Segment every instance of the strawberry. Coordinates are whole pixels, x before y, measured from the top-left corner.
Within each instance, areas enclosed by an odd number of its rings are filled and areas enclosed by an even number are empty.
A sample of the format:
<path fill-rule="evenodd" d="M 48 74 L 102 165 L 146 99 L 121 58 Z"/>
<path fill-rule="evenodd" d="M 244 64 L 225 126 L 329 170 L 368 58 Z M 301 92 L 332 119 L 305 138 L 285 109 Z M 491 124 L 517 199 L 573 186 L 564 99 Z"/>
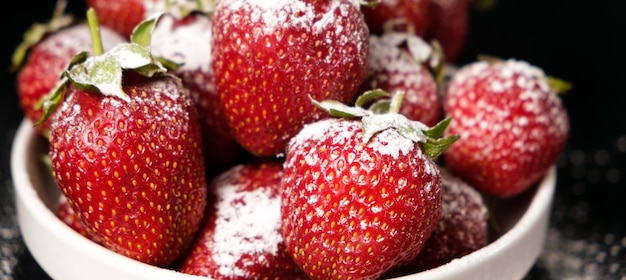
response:
<path fill-rule="evenodd" d="M 389 113 L 373 114 L 371 110 L 364 110 L 357 101 L 357 107 L 350 108 L 326 101 L 317 104 L 336 116 L 349 116 L 353 118 L 327 118 L 304 126 L 302 130 L 291 139 L 287 148 L 284 166 L 282 205 L 283 232 L 287 248 L 298 265 L 313 279 L 376 279 L 389 270 L 408 263 L 416 257 L 433 231 L 441 216 L 441 176 L 433 158 L 453 141 L 454 137 L 439 138 L 448 120 L 431 129 L 419 122 L 409 120 L 397 112 L 397 102 L 403 97 L 396 93 Z"/>
<path fill-rule="evenodd" d="M 61 221 L 67 225 L 72 229 L 81 235 L 87 238 L 91 238 L 84 225 L 76 213 L 72 208 L 68 202 L 67 198 L 63 194 L 59 198 L 58 204 L 56 208 L 56 215 Z"/>
<path fill-rule="evenodd" d="M 488 215 L 487 208 L 480 193 L 473 187 L 451 173 L 446 168 L 440 169 L 443 185 L 442 215 L 435 229 L 423 249 L 413 262 L 401 269 L 399 274 L 410 274 L 434 268 L 471 253 L 482 248 L 487 245 L 489 240 Z"/>
<path fill-rule="evenodd" d="M 167 12 L 174 13 L 179 16 L 192 10 L 213 9 L 208 0 L 191 1 L 181 0 L 90 0 L 86 0 L 87 6 L 95 10 L 99 17 L 102 25 L 107 26 L 126 37 L 130 36 L 134 28 L 141 22 L 155 13 L 162 13 Z"/>
<path fill-rule="evenodd" d="M 277 161 L 258 161 L 260 162 L 242 163 L 229 169 L 213 179 L 208 187 L 213 192 L 202 229 L 178 271 L 190 274 L 210 277 L 217 279 L 308 279 L 293 261 L 285 248 L 281 232 L 280 203 L 282 164 Z"/>
<path fill-rule="evenodd" d="M 299 131 L 301 126 L 327 116 L 308 101 L 308 95 L 318 100 L 331 99 L 347 102 L 353 99 L 365 75 L 369 32 L 359 8 L 359 2 L 354 0 L 335 0 L 313 1 L 309 0 L 263 1 L 224 0 L 216 3 L 213 20 L 213 67 L 216 80 L 216 87 L 223 110 L 235 138 L 247 151 L 256 156 L 271 156 L 282 153 L 288 140 Z"/>
<path fill-rule="evenodd" d="M 233 165 L 238 161 L 242 153 L 242 149 L 232 136 L 221 108 L 215 86 L 215 79 L 211 65 L 212 60 L 211 51 L 212 29 L 212 21 L 206 14 L 198 13 L 191 13 L 179 18 L 171 14 L 164 14 L 160 19 L 154 31 L 151 44 L 153 55 L 167 57 L 182 65 L 173 73 L 181 78 L 183 85 L 188 88 L 196 106 L 201 122 L 206 163 L 205 167 L 210 176 L 215 175 Z"/>
<path fill-rule="evenodd" d="M 71 18 L 65 17 L 54 17 L 48 24 L 35 24 L 26 32 L 25 39 L 15 51 L 14 63 L 13 67 L 16 72 L 16 88 L 20 107 L 27 118 L 35 123 L 43 117 L 43 109 L 40 102 L 44 96 L 54 88 L 64 70 L 74 56 L 83 51 L 90 51 L 91 43 L 89 27 L 86 23 L 79 23 L 73 24 Z M 127 41 L 109 28 L 103 27 L 101 33 L 104 49 L 108 50 L 119 44 Z M 34 127 L 37 132 L 47 137 L 50 126 L 51 119 L 44 124 Z"/>
<path fill-rule="evenodd" d="M 420 38 L 407 33 L 389 32 L 380 36 L 374 35 L 370 36 L 368 63 L 365 81 L 362 86 L 363 91 L 379 89 L 389 92 L 404 91 L 404 98 L 400 112 L 410 119 L 420 121 L 429 126 L 433 126 L 441 120 L 442 114 L 442 105 L 437 83 L 426 61 L 431 57 L 432 49 Z"/>
<path fill-rule="evenodd" d="M 361 7 L 366 22 L 369 28 L 370 33 L 378 35 L 390 30 L 399 31 L 406 31 L 412 34 L 422 37 L 426 35 L 430 22 L 430 0 L 380 0 L 373 5 Z"/>
<path fill-rule="evenodd" d="M 53 176 L 60 189 L 94 240 L 113 251 L 133 259 L 158 266 L 169 266 L 185 253 L 200 225 L 206 205 L 207 190 L 199 126 L 194 104 L 179 79 L 171 74 L 149 54 L 150 33 L 157 17 L 144 21 L 136 30 L 129 43 L 121 44 L 106 53 L 102 53 L 97 35 L 93 57 L 79 54 L 64 73 L 61 82 L 46 104 L 53 103 L 61 92 L 65 92 L 66 98 L 53 117 L 49 141 L 49 153 Z M 91 8 L 88 12 L 90 27 L 94 28 L 95 14 Z"/>
<path fill-rule="evenodd" d="M 444 58 L 448 63 L 453 63 L 464 49 L 468 35 L 469 29 L 469 7 L 468 0 L 430 0 L 430 21 L 428 30 L 425 36 L 426 40 L 436 40 L 440 43 L 445 55 Z"/>
<path fill-rule="evenodd" d="M 125 37 L 129 37 L 136 26 L 148 16 L 149 6 L 160 1 L 155 0 L 86 0 L 88 7 L 94 9 L 98 15 L 101 24 L 114 30 Z"/>
<path fill-rule="evenodd" d="M 447 132 L 459 136 L 459 141 L 443 154 L 444 161 L 451 171 L 481 191 L 501 197 L 513 196 L 522 192 L 538 181 L 557 160 L 569 135 L 569 119 L 561 100 L 551 85 L 551 81 L 540 68 L 523 61 L 510 59 L 508 60 L 479 60 L 464 66 L 454 73 L 450 80 L 444 102 L 444 115 L 454 119 Z"/>

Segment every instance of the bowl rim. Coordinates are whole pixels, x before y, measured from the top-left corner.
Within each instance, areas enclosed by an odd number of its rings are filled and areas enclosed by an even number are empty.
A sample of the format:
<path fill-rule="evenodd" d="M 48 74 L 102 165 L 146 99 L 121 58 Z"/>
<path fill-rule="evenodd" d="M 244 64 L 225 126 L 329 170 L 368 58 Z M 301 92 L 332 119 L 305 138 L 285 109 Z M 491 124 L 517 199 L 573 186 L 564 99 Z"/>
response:
<path fill-rule="evenodd" d="M 76 232 L 60 220 L 42 200 L 35 188 L 33 180 L 29 173 L 39 168 L 37 164 L 29 161 L 39 136 L 32 127 L 32 122 L 25 118 L 21 122 L 15 135 L 11 152 L 11 172 L 15 193 L 15 200 L 18 224 L 26 245 L 34 258 L 44 271 L 54 278 L 65 279 L 83 279 L 87 274 L 93 279 L 109 279 L 116 278 L 190 280 L 208 278 L 186 274 L 170 269 L 157 267 L 140 262 L 108 250 Z M 556 185 L 556 166 L 552 166 L 533 191 L 533 195 L 526 211 L 516 223 L 505 233 L 486 246 L 472 253 L 435 268 L 418 273 L 391 278 L 395 280 L 461 279 L 465 280 L 478 279 L 500 279 L 504 275 L 509 275 L 514 279 L 519 279 L 526 275 L 538 257 L 542 249 L 548 224 L 550 210 Z M 54 263 L 64 261 L 69 263 L 76 262 L 72 269 Z M 51 232 L 57 238 L 51 242 L 48 237 Z M 515 263 L 514 267 L 503 265 L 506 261 Z M 40 232 L 50 233 L 44 236 Z"/>

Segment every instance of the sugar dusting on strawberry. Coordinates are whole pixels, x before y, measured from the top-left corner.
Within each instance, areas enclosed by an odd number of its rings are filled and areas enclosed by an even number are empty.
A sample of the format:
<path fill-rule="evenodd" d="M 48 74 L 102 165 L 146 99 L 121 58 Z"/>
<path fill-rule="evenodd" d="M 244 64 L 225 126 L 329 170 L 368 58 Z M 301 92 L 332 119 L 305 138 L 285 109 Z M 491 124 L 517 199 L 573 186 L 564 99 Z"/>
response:
<path fill-rule="evenodd" d="M 212 180 L 210 187 L 214 192 L 213 204 L 208 209 L 203 228 L 179 270 L 189 274 L 211 276 L 217 279 L 272 279 L 276 277 L 290 279 L 305 279 L 304 275 L 286 252 L 281 232 L 280 201 L 280 181 L 282 174 L 282 166 L 277 162 L 238 164 Z"/>
<path fill-rule="evenodd" d="M 280 202 L 279 198 L 271 194 L 271 190 L 258 189 L 247 192 L 238 192 L 235 186 L 219 188 L 217 196 L 221 199 L 217 203 L 217 218 L 215 222 L 216 231 L 214 237 L 214 245 L 212 249 L 216 262 L 221 267 L 220 272 L 226 275 L 233 275 L 244 276 L 235 266 L 236 262 L 248 252 L 268 253 L 275 256 L 278 251 L 278 244 L 283 241 L 279 234 L 280 222 Z M 262 219 L 262 223 L 258 222 Z"/>
<path fill-rule="evenodd" d="M 309 276 L 315 279 L 333 278 L 341 276 L 369 279 L 375 279 L 384 271 L 392 268 L 396 265 L 409 262 L 420 250 L 439 218 L 441 198 L 439 173 L 437 167 L 409 140 L 390 130 L 383 131 L 370 140 L 369 144 L 362 145 L 361 126 L 358 121 L 327 119 L 303 127 L 304 134 L 295 136 L 290 143 L 283 185 L 287 186 L 283 195 L 284 230 L 294 259 L 309 272 Z M 306 135 L 318 135 L 311 138 Z"/>
<path fill-rule="evenodd" d="M 428 66 L 433 51 L 431 47 L 419 37 L 414 36 L 407 33 L 395 32 L 390 32 L 380 36 L 370 36 L 368 63 L 366 77 L 362 87 L 365 90 L 380 89 L 390 92 L 403 91 L 405 95 L 400 112 L 410 119 L 420 121 L 429 126 L 433 126 L 441 120 L 442 112 L 441 100 L 436 81 Z"/>
<path fill-rule="evenodd" d="M 378 91 L 370 91 L 357 100 L 355 109 L 332 101 L 315 103 L 335 116 L 350 116 L 350 118 L 327 118 L 307 125 L 288 143 L 284 167 L 282 205 L 283 232 L 287 248 L 298 265 L 313 279 L 376 279 L 389 270 L 408 263 L 421 251 L 427 239 L 431 234 L 441 216 L 441 179 L 438 167 L 428 151 L 439 141 L 443 150 L 456 138 L 440 138 L 441 131 L 445 130 L 446 122 L 432 130 L 421 123 L 409 120 L 397 112 L 397 102 L 403 98 L 401 94 L 393 95 L 389 112 L 374 113 L 359 107 L 363 103 L 367 103 L 369 94 L 378 95 Z M 423 143 L 434 144 L 427 147 Z"/>
<path fill-rule="evenodd" d="M 194 115 L 189 113 L 193 105 L 186 95 L 180 93 L 181 85 L 170 78 L 163 81 L 152 80 L 149 84 L 125 87 L 127 91 L 137 93 L 130 96 L 131 102 L 78 91 L 72 85 L 68 89 L 68 97 L 56 115 L 51 130 L 51 141 L 50 156 L 53 162 L 54 174 L 63 193 L 71 198 L 70 203 L 87 226 L 89 233 L 99 242 L 111 249 L 142 261 L 158 265 L 168 265 L 184 252 L 197 228 L 204 212 L 206 187 L 199 132 Z M 150 100 L 145 99 L 149 93 Z"/>
<path fill-rule="evenodd" d="M 446 115 L 454 119 L 447 132 L 461 136 L 459 141 L 444 154 L 445 161 L 452 171 L 479 189 L 500 196 L 510 196 L 520 193 L 538 180 L 557 159 L 569 134 L 569 120 L 560 98 L 551 87 L 548 78 L 542 70 L 523 61 L 511 59 L 497 62 L 477 61 L 458 70 L 451 79 L 444 103 Z"/>
<path fill-rule="evenodd" d="M 75 57 L 56 87 L 46 97 L 45 112 L 51 113 L 60 103 L 59 95 L 66 95 L 52 121 L 49 142 L 49 154 L 53 175 L 58 186 L 94 241 L 117 253 L 142 262 L 166 268 L 183 256 L 200 226 L 206 205 L 207 185 L 199 124 L 194 104 L 179 78 L 167 73 L 167 69 L 149 54 L 149 40 L 157 18 L 152 18 L 137 26 L 129 44 L 119 44 L 108 52 L 103 52 L 97 32 L 93 32 L 94 55 L 80 54 Z M 98 23 L 94 10 L 87 11 L 88 22 L 93 30 Z"/>
<path fill-rule="evenodd" d="M 309 95 L 319 100 L 332 99 L 348 102 L 352 99 L 364 77 L 368 43 L 368 30 L 356 1 L 344 0 L 311 1 L 305 0 L 247 1 L 235 0 L 217 1 L 214 17 L 213 64 L 216 77 L 216 85 L 224 112 L 235 137 L 242 146 L 256 156 L 272 156 L 283 152 L 287 141 L 300 130 L 303 124 L 322 118 L 325 114 L 307 101 Z"/>
<path fill-rule="evenodd" d="M 212 36 L 212 24 L 209 17 L 200 15 L 195 16 L 191 15 L 184 19 L 178 19 L 165 13 L 160 19 L 152 37 L 153 55 L 165 57 L 175 62 L 183 64 L 177 71 L 189 71 L 200 70 L 203 72 L 211 72 L 210 66 L 212 61 L 210 40 Z M 207 40 L 204 44 L 201 40 Z"/>
<path fill-rule="evenodd" d="M 24 111 L 27 118 L 36 123 L 43 116 L 43 110 L 38 102 L 55 87 L 63 70 L 67 67 L 73 57 L 83 51 L 89 51 L 91 48 L 91 43 L 89 27 L 86 23 L 79 23 L 54 32 L 45 37 L 29 50 L 28 55 L 24 64 L 19 69 L 17 76 L 17 89 L 20 105 Z M 127 41 L 124 38 L 116 33 L 111 29 L 103 26 L 100 30 L 102 38 L 103 48 L 109 51 L 113 46 Z M 46 136 L 49 131 L 51 119 L 45 122 L 47 123 L 35 127 L 35 130 Z"/>
<path fill-rule="evenodd" d="M 393 273 L 402 275 L 414 273 L 434 268 L 483 248 L 489 243 L 488 210 L 482 196 L 475 188 L 451 173 L 443 167 L 441 173 L 443 184 L 442 216 L 436 228 L 423 249 L 413 262 Z"/>

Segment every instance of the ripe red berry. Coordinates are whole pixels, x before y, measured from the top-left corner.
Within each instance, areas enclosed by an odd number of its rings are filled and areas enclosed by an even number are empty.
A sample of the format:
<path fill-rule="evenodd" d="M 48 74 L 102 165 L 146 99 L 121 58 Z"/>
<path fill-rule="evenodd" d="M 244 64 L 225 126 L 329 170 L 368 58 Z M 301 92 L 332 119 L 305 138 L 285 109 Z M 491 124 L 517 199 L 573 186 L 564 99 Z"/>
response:
<path fill-rule="evenodd" d="M 420 38 L 406 33 L 391 32 L 380 36 L 370 35 L 370 44 L 366 77 L 362 87 L 363 91 L 379 89 L 392 93 L 400 91 L 404 92 L 404 98 L 399 112 L 406 116 L 410 119 L 420 121 L 429 126 L 435 126 L 442 118 L 442 101 L 440 96 L 437 82 L 430 69 L 428 62 L 432 52 L 432 48 Z M 410 49 L 407 45 L 411 45 Z"/>
<path fill-rule="evenodd" d="M 393 273 L 398 274 L 410 274 L 434 268 L 469 254 L 486 246 L 489 242 L 488 211 L 482 196 L 477 190 L 444 168 L 441 168 L 441 173 L 443 185 L 442 215 L 437 225 L 420 254 L 408 265 Z"/>
<path fill-rule="evenodd" d="M 451 171 L 481 191 L 503 197 L 512 196 L 522 192 L 538 181 L 557 160 L 565 144 L 569 134 L 569 121 L 567 113 L 560 98 L 550 84 L 548 78 L 541 69 L 526 62 L 511 59 L 504 61 L 478 61 L 465 66 L 456 71 L 450 81 L 444 102 L 444 115 L 453 119 L 447 132 L 461 137 L 443 155 L 446 164 Z"/>
<path fill-rule="evenodd" d="M 24 63 L 17 74 L 17 82 L 16 87 L 20 105 L 26 118 L 36 124 L 43 116 L 43 106 L 39 103 L 57 84 L 62 73 L 66 68 L 74 56 L 84 51 L 90 51 L 92 46 L 89 26 L 85 23 L 80 23 L 54 32 L 48 35 L 30 49 Z M 109 50 L 116 45 L 127 41 L 112 30 L 103 26 L 100 31 L 104 49 Z M 38 132 L 45 135 L 49 133 L 51 118 L 44 123 L 33 128 Z"/>
<path fill-rule="evenodd" d="M 282 237 L 280 213 L 280 201 L 282 169 L 281 163 L 274 161 L 262 161 L 251 163 L 245 163 L 232 167 L 213 179 L 209 187 L 212 192 L 203 227 L 178 271 L 194 275 L 207 276 L 218 279 L 308 279 L 287 253 Z"/>
<path fill-rule="evenodd" d="M 351 108 L 342 106 L 334 101 L 315 103 L 337 116 L 352 116 L 352 118 L 327 118 L 304 126 L 302 130 L 289 141 L 284 166 L 282 205 L 283 232 L 287 248 L 298 265 L 313 279 L 376 279 L 393 268 L 407 264 L 415 258 L 434 229 L 441 215 L 441 179 L 438 167 L 433 160 L 432 148 L 429 144 L 439 143 L 442 150 L 453 141 L 454 137 L 440 139 L 441 131 L 445 129 L 446 121 L 431 130 L 422 123 L 409 120 L 395 110 L 401 95 L 394 95 L 391 102 L 393 110 L 379 113 L 359 107 L 361 100 L 356 101 L 357 107 Z"/>
<path fill-rule="evenodd" d="M 207 175 L 212 176 L 216 175 L 237 163 L 243 153 L 240 146 L 233 137 L 221 108 L 215 85 L 215 78 L 211 65 L 213 59 L 211 54 L 212 24 L 211 18 L 205 14 L 199 13 L 192 13 L 180 18 L 170 14 L 165 14 L 161 16 L 153 34 L 151 45 L 153 55 L 167 58 L 183 65 L 172 72 L 181 78 L 183 84 L 189 91 L 199 115 L 202 133 Z"/>
<path fill-rule="evenodd" d="M 58 100 L 52 97 L 64 92 L 66 97 L 56 113 L 50 129 L 49 150 L 53 176 L 59 188 L 94 240 L 113 251 L 133 259 L 158 266 L 169 266 L 183 256 L 200 226 L 206 204 L 207 189 L 200 131 L 195 107 L 187 91 L 177 77 L 164 73 L 166 69 L 150 56 L 148 49 L 151 29 L 156 19 L 150 19 L 139 26 L 131 44 L 119 44 L 109 52 L 100 53 L 96 47 L 93 56 L 77 56 L 61 78 L 61 87 L 52 94 L 48 103 Z M 93 15 L 93 10 L 88 10 L 88 17 Z M 100 38 L 94 35 L 95 42 Z"/>
<path fill-rule="evenodd" d="M 435 39 L 440 43 L 444 53 L 444 59 L 448 62 L 452 63 L 456 60 L 463 50 L 466 44 L 469 30 L 469 4 L 468 0 L 430 0 L 430 19 L 429 28 L 424 38 L 430 40 Z"/>
<path fill-rule="evenodd" d="M 216 86 L 224 113 L 236 139 L 246 150 L 257 156 L 272 156 L 282 153 L 288 140 L 299 131 L 304 124 L 312 122 L 325 116 L 324 112 L 314 107 L 309 101 L 309 96 L 319 100 L 332 99 L 347 102 L 352 100 L 365 75 L 368 40 L 368 29 L 363 18 L 358 1 L 348 0 L 326 0 L 322 1 L 300 0 L 278 1 L 253 1 L 229 0 L 217 2 L 213 19 L 213 64 L 216 81 Z"/>

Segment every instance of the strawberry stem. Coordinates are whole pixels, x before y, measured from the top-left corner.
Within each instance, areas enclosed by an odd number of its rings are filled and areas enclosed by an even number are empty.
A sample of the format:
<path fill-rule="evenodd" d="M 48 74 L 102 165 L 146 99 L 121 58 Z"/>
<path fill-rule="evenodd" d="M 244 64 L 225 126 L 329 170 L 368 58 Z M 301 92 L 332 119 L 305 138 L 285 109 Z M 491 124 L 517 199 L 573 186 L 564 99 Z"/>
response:
<path fill-rule="evenodd" d="M 93 51 L 95 56 L 101 55 L 104 52 L 100 32 L 100 28 L 98 18 L 96 12 L 91 6 L 87 11 L 86 15 L 88 24 L 90 28 L 89 29 L 91 34 L 92 44 Z"/>

